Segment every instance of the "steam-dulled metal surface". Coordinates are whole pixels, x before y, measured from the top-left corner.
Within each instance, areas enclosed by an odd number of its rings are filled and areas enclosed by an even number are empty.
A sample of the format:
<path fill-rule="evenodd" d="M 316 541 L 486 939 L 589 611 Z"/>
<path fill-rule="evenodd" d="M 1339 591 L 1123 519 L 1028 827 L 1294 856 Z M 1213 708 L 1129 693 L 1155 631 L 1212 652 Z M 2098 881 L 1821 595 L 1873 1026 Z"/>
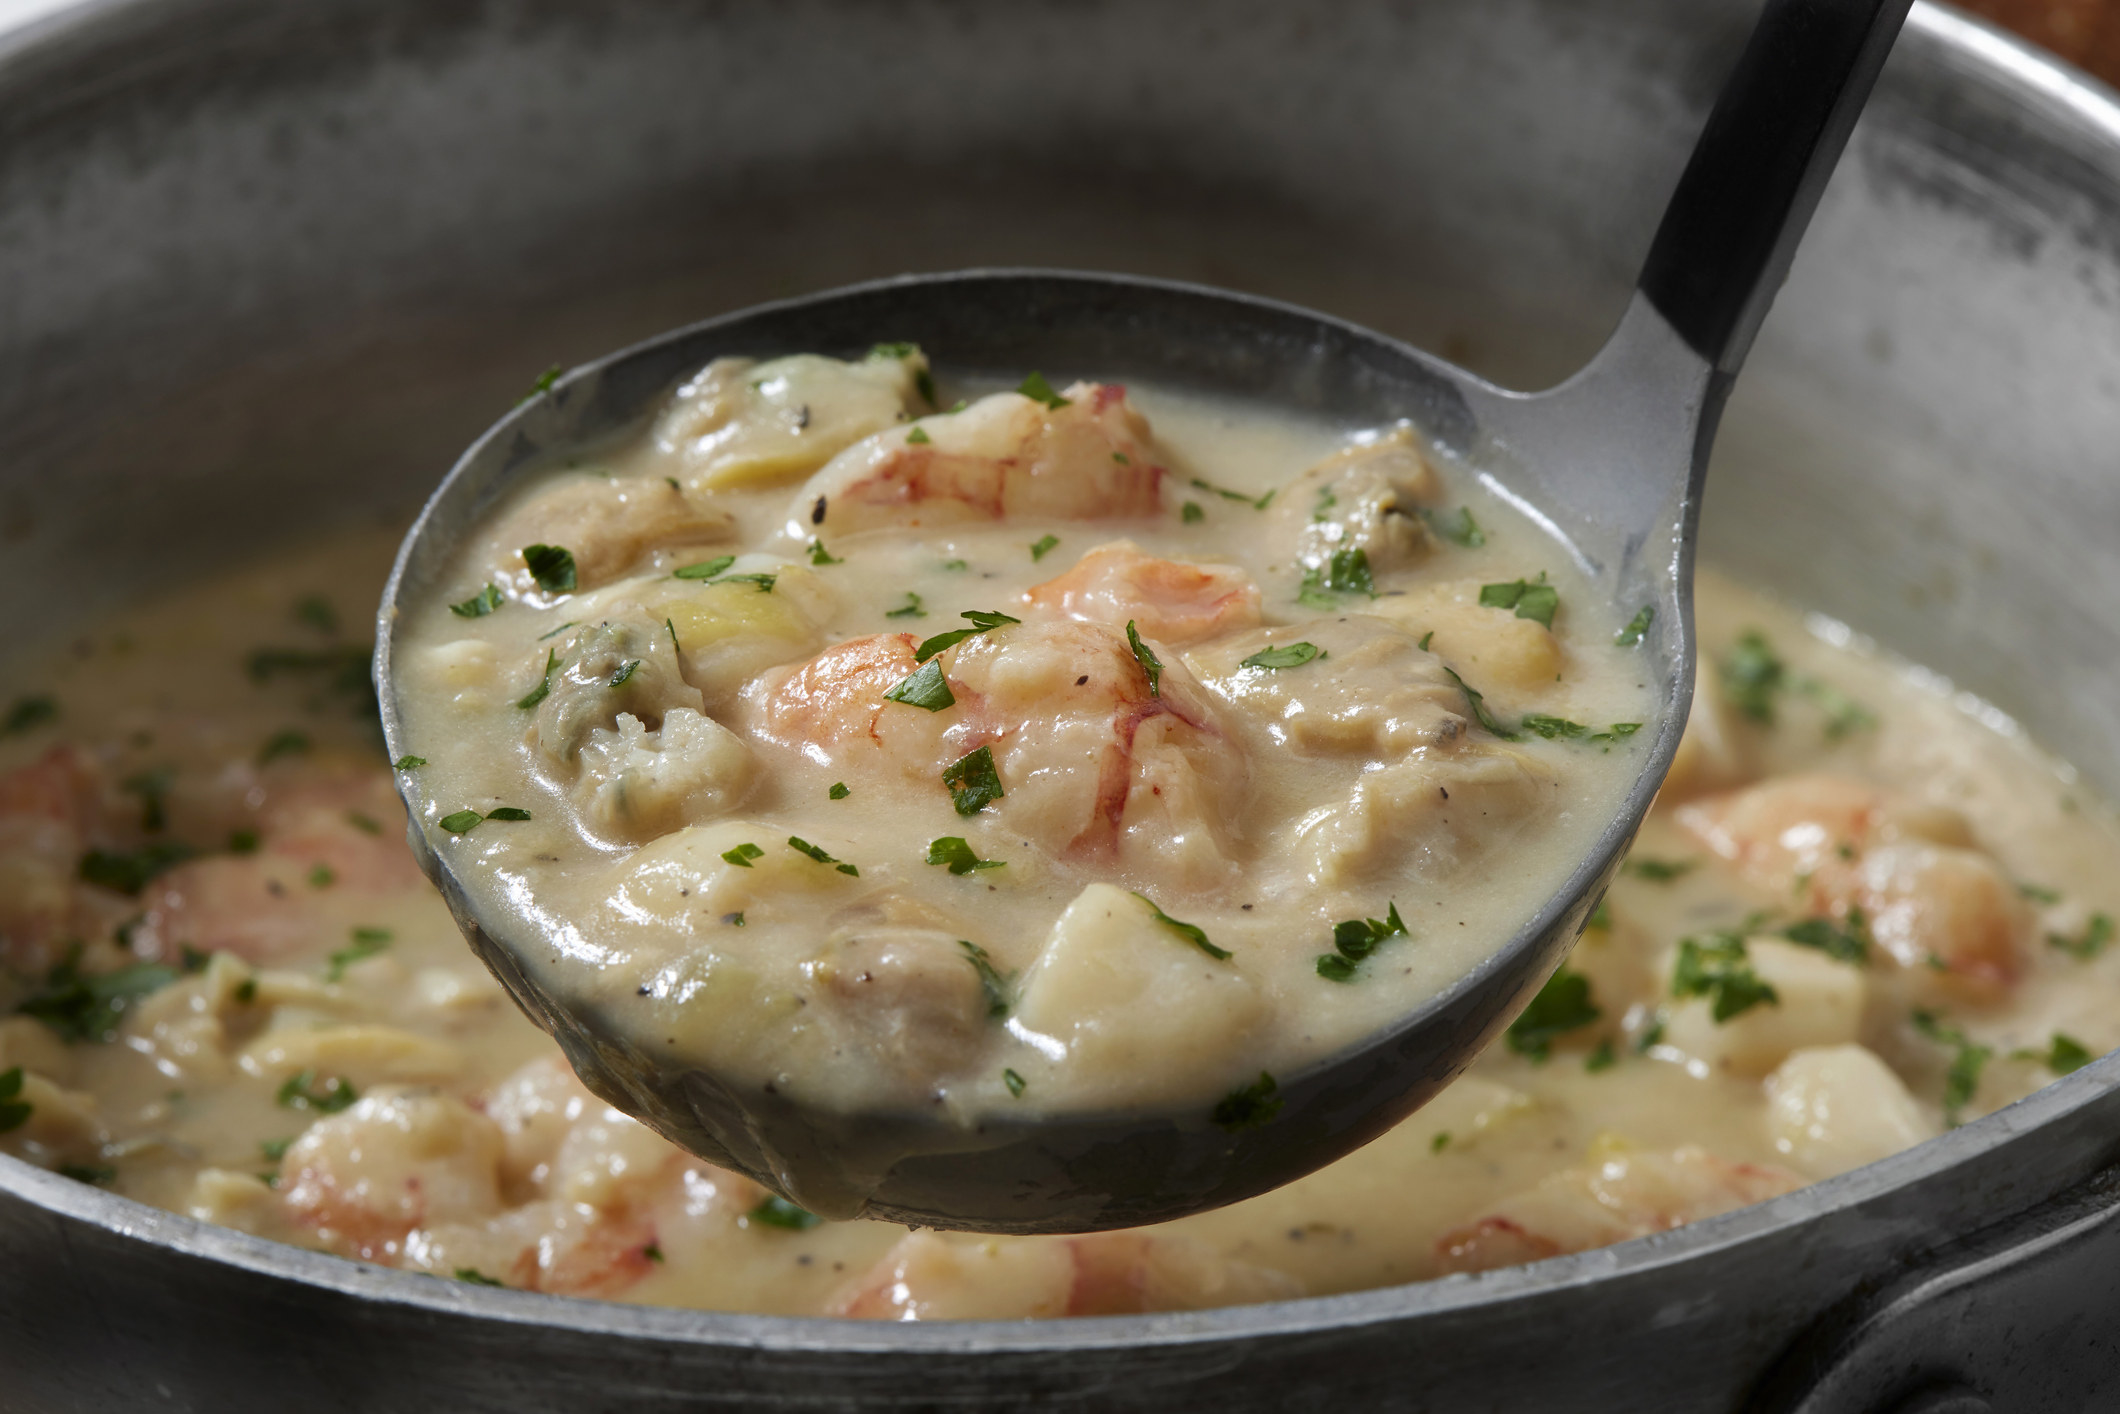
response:
<path fill-rule="evenodd" d="M 0 472 L 1 615 L 42 635 L 251 546 L 359 517 L 399 516 L 538 370 L 756 300 L 904 270 L 1023 263 L 1201 279 L 1317 306 L 1431 347 L 1516 386 L 1538 386 L 1580 364 L 1614 321 L 1695 127 L 1752 15 L 1735 0 L 1386 0 L 1318 7 L 1185 0 L 566 4 L 566 0 L 137 0 L 88 6 L 0 47 L 0 399 L 12 453 Z M 2116 1372 L 2082 1351 L 2081 1320 L 2117 1314 L 2064 1257 L 2101 1238 L 2120 1133 L 2120 1062 L 2104 1061 L 1940 1141 L 1776 1201 L 1626 1246 L 1482 1276 L 1278 1306 L 1048 1324 L 884 1327 L 645 1310 L 443 1283 L 253 1241 L 0 1159 L 0 1404 L 9 1409 L 812 1409 L 1886 1408 L 1962 1386 L 2004 1408 L 2095 1409 Z M 1709 559 L 1863 629 L 2005 708 L 2109 795 L 2120 783 L 2120 563 L 2108 543 L 2120 516 L 2120 115 L 2104 93 L 1944 9 L 1918 8 L 1729 409 L 1704 525 Z M 2002 1349 L 1988 1281 L 2020 1319 Z"/>

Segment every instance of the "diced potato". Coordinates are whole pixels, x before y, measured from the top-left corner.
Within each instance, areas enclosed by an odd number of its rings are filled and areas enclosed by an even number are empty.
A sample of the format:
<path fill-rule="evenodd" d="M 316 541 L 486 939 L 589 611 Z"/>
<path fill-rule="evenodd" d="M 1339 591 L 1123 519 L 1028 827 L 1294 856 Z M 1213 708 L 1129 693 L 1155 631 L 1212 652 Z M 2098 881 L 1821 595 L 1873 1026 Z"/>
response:
<path fill-rule="evenodd" d="M 821 624 L 833 613 L 835 595 L 817 573 L 783 561 L 745 558 L 733 563 L 727 574 L 770 574 L 774 580 L 769 592 L 751 580 L 689 581 L 666 578 L 636 589 L 645 617 L 674 633 L 686 681 L 701 692 L 710 710 L 730 702 L 745 683 L 768 668 L 810 655 L 825 642 Z"/>
<path fill-rule="evenodd" d="M 1671 1005 L 1664 1041 L 1714 1066 L 1746 1076 L 1764 1076 L 1796 1049 L 1849 1043 L 1857 1036 L 1867 993 L 1867 979 L 1859 967 L 1838 961 L 1817 950 L 1769 936 L 1746 939 L 1747 966 L 1778 995 L 1778 1002 L 1761 1002 L 1722 1022 L 1714 1021 L 1709 998 L 1690 998 Z M 1670 978 L 1676 955 L 1667 953 L 1660 975 Z"/>
<path fill-rule="evenodd" d="M 1903 1082 L 1881 1059 L 1860 1044 L 1838 1044 L 1794 1050 L 1766 1079 L 1767 1125 L 1774 1147 L 1811 1178 L 1820 1180 L 1890 1155 L 1936 1135 L 1937 1124 L 1912 1097 Z"/>
<path fill-rule="evenodd" d="M 658 448 L 681 456 L 690 473 L 685 479 L 692 490 L 754 484 L 809 474 L 850 444 L 901 421 L 908 412 L 928 406 L 918 387 L 927 375 L 928 361 L 918 349 L 883 348 L 869 358 L 849 363 L 808 353 L 761 362 L 736 358 L 718 359 L 678 391 L 675 402 L 658 422 L 653 435 Z"/>
<path fill-rule="evenodd" d="M 826 1307 L 830 1315 L 867 1319 L 918 1320 L 1043 1318 L 1066 1315 L 1076 1279 L 1076 1262 L 1066 1243 L 1049 1239 L 1013 1240 L 915 1232 L 900 1240 L 872 1270 L 849 1282 Z"/>
<path fill-rule="evenodd" d="M 1106 883 L 1085 887 L 1057 921 L 1042 952 L 1025 974 L 1010 1028 L 1064 1050 L 1068 1069 L 1094 1103 L 1124 1105 L 1224 1083 L 1270 1015 L 1256 984 L 1231 961 L 1213 959 L 1176 930 L 1159 921 L 1143 899 Z"/>
<path fill-rule="evenodd" d="M 1375 600 L 1368 611 L 1396 621 L 1417 639 L 1430 634 L 1429 649 L 1481 692 L 1518 696 L 1536 695 L 1553 687 L 1563 672 L 1564 654 L 1555 633 L 1535 620 L 1517 617 L 1512 609 L 1480 605 L 1480 582 L 1468 580 L 1420 586 L 1404 594 L 1389 594 Z"/>

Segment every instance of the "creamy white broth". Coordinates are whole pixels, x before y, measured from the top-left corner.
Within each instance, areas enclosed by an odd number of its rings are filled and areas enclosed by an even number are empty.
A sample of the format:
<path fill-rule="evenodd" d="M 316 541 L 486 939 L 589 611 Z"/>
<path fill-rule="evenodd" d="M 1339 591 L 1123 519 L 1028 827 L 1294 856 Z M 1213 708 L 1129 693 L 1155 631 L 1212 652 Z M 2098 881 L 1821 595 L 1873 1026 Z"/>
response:
<path fill-rule="evenodd" d="M 681 396 L 654 436 L 582 456 L 494 511 L 451 578 L 405 612 L 394 657 L 421 823 L 545 988 L 658 1058 L 844 1112 L 936 1107 L 967 1128 L 992 1113 L 1198 1108 L 1341 1048 L 1438 993 L 1510 938 L 1578 863 L 1639 770 L 1640 729 L 1651 708 L 1633 650 L 1613 644 L 1622 623 L 1530 522 L 1421 448 L 1416 430 L 1333 428 L 1151 389 L 1079 385 L 1052 411 L 1012 391 L 924 417 L 921 397 L 808 476 L 787 451 L 769 474 L 728 463 L 728 440 L 786 412 L 754 405 L 704 438 L 669 435 L 692 404 Z M 661 770 L 673 731 L 625 725 L 687 700 L 717 724 L 689 807 L 641 820 L 624 777 L 601 772 L 622 729 Z M 1353 490 L 1372 466 L 1392 499 L 1362 563 L 1373 589 L 1304 593 L 1303 545 L 1362 532 Z M 1343 919 L 1397 919 L 1405 926 L 1341 980 L 1319 975 Z M 945 788 L 949 761 L 990 747 L 1004 795 L 968 815 Z M 535 585 L 525 542 L 561 544 L 575 534 L 576 592 Z M 1482 586 L 1524 581 L 1559 598 L 1546 623 L 1478 602 Z M 965 624 L 966 610 L 1012 616 L 916 669 L 915 643 Z M 882 692 L 937 670 L 961 700 L 932 713 Z M 1082 496 L 1015 477 L 1025 445 L 1067 482 L 1109 482 Z M 444 819 L 497 806 L 531 815 L 454 834 Z M 931 864 L 929 842 L 957 838 L 969 852 L 964 874 Z M 1505 730 L 1531 712 L 1600 741 Z M 1315 659 L 1247 667 L 1261 651 L 1298 644 Z M 843 431 L 834 403 L 813 402 L 800 415 Z M 797 1192 L 827 1200 L 825 1180 L 789 1169 Z M 862 489 L 914 458 L 927 458 L 881 493 Z M 1041 439 L 1026 445 L 980 431 L 984 420 Z M 1429 525 L 1481 527 L 1458 545 Z M 1483 696 L 1485 724 L 1446 668 Z M 928 954 L 856 994 L 917 947 Z M 1203 931 L 1200 946 L 1153 910 Z M 1543 666 L 1527 681 L 1525 637 Z M 984 505 L 990 475 L 1008 507 Z M 1119 632 L 1138 617 L 1142 651 Z M 731 634 L 730 615 L 766 616 Z"/>
<path fill-rule="evenodd" d="M 1960 1116 L 1979 1116 L 2046 1083 L 2057 1031 L 2096 1055 L 2120 1041 L 2120 952 L 2080 958 L 2046 940 L 2089 938 L 2095 915 L 2120 913 L 2120 839 L 2107 812 L 2052 761 L 1887 658 L 1811 635 L 1797 615 L 1705 575 L 1699 598 L 1707 681 L 1694 740 L 1635 850 L 1635 863 L 1701 861 L 1667 882 L 1626 873 L 1568 966 L 1590 978 L 1598 1019 L 1555 1035 L 1543 1063 L 1504 1043 L 1400 1129 L 1328 1169 L 1258 1199 L 1154 1229 L 1086 1238 L 953 1238 L 869 1222 L 814 1224 L 594 1102 L 479 968 L 403 847 L 371 721 L 328 677 L 331 657 L 356 658 L 395 536 L 374 536 L 284 556 L 231 579 L 172 592 L 6 673 L 5 704 L 49 695 L 56 714 L 0 736 L 0 1076 L 20 1066 L 31 1116 L 0 1134 L 0 1148 L 167 1208 L 307 1246 L 454 1278 L 630 1301 L 785 1314 L 999 1318 L 1206 1306 L 1407 1281 L 1630 1237 L 1756 1199 L 1941 1130 L 1951 1048 L 1921 1036 L 1910 1019 L 1917 1002 L 1992 1051 Z M 1898 967 L 1878 950 L 1857 970 L 1871 994 L 1849 1040 L 1798 1049 L 1796 1062 L 1854 1045 L 1877 1057 L 1914 1117 L 1911 1131 L 1841 1126 L 1837 1153 L 1776 1121 L 1769 1090 L 1788 1057 L 1760 1076 L 1664 1041 L 1644 1047 L 1658 1009 L 1677 1010 L 1665 957 L 1677 941 L 1775 909 L 1763 932 L 1796 920 L 1791 894 L 1740 878 L 1677 819 L 1677 810 L 1809 773 L 1876 783 L 1965 812 L 1978 855 L 2059 901 L 2026 900 L 2016 980 L 1983 1001 L 1905 992 L 1943 974 Z M 165 958 L 177 976 L 113 1016 L 111 1040 L 76 1039 L 17 1007 L 43 996 L 72 939 L 92 974 Z M 1817 699 L 1784 688 L 1770 729 L 1732 712 L 1715 668 L 1756 627 L 1788 675 L 1831 684 L 1876 720 L 1831 740 Z M 84 851 L 136 854 L 160 833 L 202 851 L 129 896 L 77 878 Z M 169 770 L 162 832 L 142 830 L 142 797 L 122 784 L 155 767 Z M 246 668 L 259 648 L 296 649 L 321 665 L 253 678 Z M 308 1068 L 302 1096 L 357 1095 L 335 1114 L 281 1102 L 282 1088 Z M 338 608 L 336 634 L 296 616 L 296 603 L 321 590 Z M 391 940 L 331 972 L 358 928 L 382 927 Z M 256 759 L 287 730 L 309 737 L 309 750 Z M 249 855 L 226 848 L 241 828 L 261 836 Z M 316 863 L 337 866 L 329 885 L 308 882 Z M 185 973 L 187 944 L 210 960 Z"/>

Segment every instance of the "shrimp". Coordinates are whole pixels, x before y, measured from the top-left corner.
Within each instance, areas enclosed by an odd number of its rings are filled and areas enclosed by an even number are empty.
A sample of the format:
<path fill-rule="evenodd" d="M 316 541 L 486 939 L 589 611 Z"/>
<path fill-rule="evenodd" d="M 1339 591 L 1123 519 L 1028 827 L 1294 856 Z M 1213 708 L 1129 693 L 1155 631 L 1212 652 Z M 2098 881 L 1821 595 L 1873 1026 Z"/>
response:
<path fill-rule="evenodd" d="M 1283 1272 L 1227 1258 L 1203 1242 L 1171 1233 L 1136 1230 L 1075 1237 L 964 1238 L 916 1232 L 899 1241 L 871 1268 L 844 1285 L 828 1302 L 827 1315 L 880 1320 L 1003 1319 L 1143 1313 L 1290 1299 L 1304 1294 L 1300 1283 Z"/>
<path fill-rule="evenodd" d="M 1022 600 L 1034 612 L 1121 627 L 1132 621 L 1142 636 L 1180 648 L 1233 630 L 1255 628 L 1260 622 L 1260 590 L 1242 569 L 1162 559 L 1145 554 L 1133 542 L 1122 540 L 1091 549 L 1067 573 L 1029 589 Z"/>
<path fill-rule="evenodd" d="M 1589 1165 L 1554 1173 L 1532 1189 L 1505 1199 L 1486 1213 L 1436 1239 L 1435 1250 L 1439 1270 L 1446 1273 L 1482 1271 L 1600 1247 L 1670 1229 L 1789 1192 L 1806 1182 L 1796 1174 L 1774 1165 L 1734 1162 L 1689 1145 L 1666 1153 L 1633 1152 L 1609 1139 L 1593 1144 Z"/>
<path fill-rule="evenodd" d="M 989 749 L 1004 793 L 991 804 L 1001 825 L 1059 855 L 1162 867 L 1197 883 L 1225 876 L 1237 820 L 1250 780 L 1248 760 L 1221 725 L 1212 704 L 1174 654 L 1161 659 L 1155 683 L 1123 634 L 1103 625 L 1062 621 L 1010 624 L 970 638 L 937 656 L 954 703 L 932 712 L 884 696 L 914 671 L 916 642 L 910 635 L 878 635 L 844 642 L 785 673 L 765 675 L 745 690 L 744 709 L 751 734 L 833 770 L 897 776 L 924 784 L 942 800 L 941 772 L 951 763 L 982 747 Z"/>
<path fill-rule="evenodd" d="M 295 1141 L 284 1156 L 281 1201 L 286 1218 L 333 1250 L 372 1261 L 393 1263 L 402 1255 L 406 1238 L 414 1229 L 434 1223 L 485 1220 L 500 1211 L 499 1168 L 503 1147 L 500 1130 L 492 1121 L 455 1099 L 393 1088 L 371 1093 L 342 1113 L 321 1120 Z"/>
<path fill-rule="evenodd" d="M 924 418 L 912 429 L 894 428 L 867 438 L 834 458 L 805 485 L 788 512 L 787 533 L 792 537 L 846 535 L 889 526 L 924 528 L 983 521 L 1112 519 L 1156 515 L 1162 508 L 1162 484 L 1168 474 L 1145 421 L 1118 385 L 1076 383 L 1057 408 L 1019 393 L 992 394 L 960 413 Z"/>
<path fill-rule="evenodd" d="M 1974 845 L 1969 826 L 1955 811 L 1917 804 L 1866 782 L 1828 775 L 1792 775 L 1687 804 L 1677 811 L 1677 821 L 1754 883 L 1816 916 L 1846 917 L 1857 910 L 1875 941 L 1906 971 L 1910 985 L 1973 1001 L 1993 1000 L 2013 986 L 2025 971 L 2033 921 L 2030 910 L 1998 863 Z"/>
<path fill-rule="evenodd" d="M 78 867 L 97 817 L 100 778 L 84 754 L 73 747 L 54 747 L 37 761 L 0 776 L 0 960 L 20 973 L 43 972 L 60 958 L 63 940 L 102 932 L 89 926 L 91 908 L 76 885 Z"/>

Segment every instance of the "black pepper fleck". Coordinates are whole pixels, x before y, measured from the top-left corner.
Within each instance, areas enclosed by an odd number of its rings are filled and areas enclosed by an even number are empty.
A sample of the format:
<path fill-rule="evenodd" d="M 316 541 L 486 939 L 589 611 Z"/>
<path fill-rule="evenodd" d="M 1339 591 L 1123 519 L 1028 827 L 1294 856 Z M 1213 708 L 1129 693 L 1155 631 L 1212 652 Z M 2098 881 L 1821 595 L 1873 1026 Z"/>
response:
<path fill-rule="evenodd" d="M 813 525 L 820 525 L 825 521 L 827 510 L 827 497 L 820 496 L 814 503 L 810 517 Z"/>

